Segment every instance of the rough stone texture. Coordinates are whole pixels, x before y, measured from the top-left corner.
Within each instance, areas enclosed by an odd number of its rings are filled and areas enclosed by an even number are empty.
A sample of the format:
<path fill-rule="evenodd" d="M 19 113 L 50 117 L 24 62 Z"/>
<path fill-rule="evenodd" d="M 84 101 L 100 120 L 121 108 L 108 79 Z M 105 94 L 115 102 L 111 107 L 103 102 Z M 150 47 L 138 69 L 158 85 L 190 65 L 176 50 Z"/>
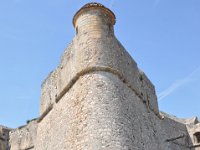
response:
<path fill-rule="evenodd" d="M 174 144 L 170 142 L 166 142 L 167 139 L 173 138 L 184 134 L 187 135 L 187 130 L 185 125 L 177 122 L 166 117 L 164 120 L 160 120 L 154 113 L 150 112 L 144 104 L 133 91 L 116 76 L 110 73 L 103 72 L 99 72 L 92 73 L 82 76 L 64 96 L 54 108 L 41 122 L 38 129 L 37 145 L 37 149 L 48 149 L 57 150 L 55 149 L 78 150 L 86 149 L 88 150 L 119 149 L 130 150 L 128 149 L 149 150 L 155 149 L 156 150 L 188 150 L 187 145 L 183 146 L 178 146 L 180 145 L 190 143 L 190 139 L 187 136 L 179 140 L 179 145 Z"/>
<path fill-rule="evenodd" d="M 155 89 L 153 85 L 143 72 L 139 70 L 136 63 L 116 38 L 114 34 L 115 15 L 101 4 L 91 3 L 86 5 L 78 11 L 74 17 L 73 22 L 76 31 L 76 35 L 63 54 L 60 64 L 47 78 L 42 85 L 40 109 L 40 117 L 36 120 L 30 122 L 25 126 L 11 131 L 6 137 L 10 137 L 10 150 L 26 150 L 30 149 L 39 150 L 199 150 L 200 146 L 200 124 L 196 118 L 188 119 L 179 119 L 173 116 L 159 112 Z M 0 146 L 7 143 L 0 141 Z M 0 150 L 7 150 L 4 147 Z"/>
<path fill-rule="evenodd" d="M 87 11 L 77 18 L 76 24 L 78 32 L 72 43 L 67 50 L 63 57 L 60 65 L 45 82 L 45 86 L 43 86 L 42 91 L 46 91 L 42 93 L 42 102 L 45 101 L 46 106 L 51 103 L 51 99 L 57 95 L 59 100 L 61 98 L 66 88 L 70 88 L 70 86 L 75 79 L 79 76 L 85 73 L 96 70 L 107 70 L 116 74 L 131 86 L 132 89 L 140 96 L 142 100 L 148 104 L 152 111 L 158 114 L 158 106 L 155 93 L 154 87 L 144 74 L 138 70 L 137 65 L 131 57 L 120 43 L 114 36 L 113 26 L 111 26 L 111 19 L 107 16 L 101 17 L 104 15 L 102 11 L 97 9 L 98 10 L 91 10 Z M 44 112 L 48 107 L 44 107 L 42 104 L 41 108 L 41 112 Z M 57 76 L 56 80 L 52 80 L 55 76 Z M 52 86 L 52 81 L 53 81 L 53 86 Z"/>
<path fill-rule="evenodd" d="M 55 103 L 56 93 L 57 87 L 56 82 L 57 84 L 57 76 L 56 71 L 52 72 L 51 72 L 46 80 L 43 82 L 41 92 L 40 108 L 40 115 L 42 115 L 49 107 Z"/>
<path fill-rule="evenodd" d="M 196 148 L 196 150 L 200 150 L 200 124 L 197 119 L 198 118 L 194 117 L 193 118 L 186 120 L 187 128 L 189 132 L 189 134 L 192 140 L 193 144 Z"/>
<path fill-rule="evenodd" d="M 34 148 L 37 132 L 37 120 L 35 120 L 28 122 L 29 123 L 25 126 L 23 126 L 11 131 L 10 134 L 10 140 L 9 142 L 10 146 L 10 150 L 33 150 Z"/>
<path fill-rule="evenodd" d="M 113 24 L 113 16 L 106 12 L 100 8 L 95 8 L 88 9 L 79 11 L 74 20 L 74 24 L 77 33 L 71 44 L 65 51 L 59 66 L 52 74 L 56 74 L 56 80 L 54 80 L 55 94 L 53 109 L 47 109 L 45 116 L 41 120 L 38 127 L 38 131 L 36 149 L 53 149 L 80 150 L 85 149 L 89 150 L 96 149 L 122 149 L 167 150 L 186 150 L 191 149 L 192 142 L 190 138 L 185 124 L 167 116 L 161 116 L 159 112 L 155 90 L 153 85 L 142 71 L 137 68 L 137 65 L 114 35 Z M 51 81 L 52 76 L 47 79 Z M 49 99 L 46 102 L 48 103 Z"/>
<path fill-rule="evenodd" d="M 9 141 L 9 131 L 12 130 L 8 128 L 3 126 L 0 126 L 0 150 L 8 150 L 9 148 L 9 143 L 8 145 Z"/>

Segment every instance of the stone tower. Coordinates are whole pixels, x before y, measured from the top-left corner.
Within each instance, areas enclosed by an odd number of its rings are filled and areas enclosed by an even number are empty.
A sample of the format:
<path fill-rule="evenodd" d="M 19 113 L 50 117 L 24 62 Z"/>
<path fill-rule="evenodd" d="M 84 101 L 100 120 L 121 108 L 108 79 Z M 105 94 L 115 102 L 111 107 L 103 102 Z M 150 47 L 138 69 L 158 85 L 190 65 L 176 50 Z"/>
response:
<path fill-rule="evenodd" d="M 41 102 L 41 118 L 39 121 L 37 140 L 37 148 L 44 149 L 100 149 L 104 148 L 115 149 L 127 149 L 135 146 L 135 136 L 138 129 L 134 127 L 140 122 L 136 116 L 143 113 L 152 113 L 155 117 L 159 119 L 158 107 L 154 87 L 143 73 L 138 70 L 137 65 L 117 39 L 114 34 L 115 15 L 112 11 L 100 4 L 96 3 L 89 3 L 81 8 L 75 15 L 73 19 L 73 24 L 76 31 L 76 36 L 66 50 L 59 66 L 47 79 L 43 84 Z M 148 116 L 145 120 L 149 122 Z M 139 138 L 137 142 L 143 141 Z M 143 123 L 145 121 L 141 118 Z"/>
<path fill-rule="evenodd" d="M 43 84 L 42 89 L 40 115 L 38 122 L 36 146 L 36 150 L 102 150 L 168 150 L 189 150 L 188 146 L 191 142 L 187 135 L 187 131 L 186 126 L 167 118 L 163 119 L 160 114 L 158 108 L 157 100 L 154 87 L 142 71 L 139 70 L 135 62 L 116 38 L 114 34 L 114 25 L 116 21 L 115 15 L 112 11 L 100 4 L 96 3 L 89 3 L 82 7 L 75 15 L 73 19 L 73 24 L 76 31 L 76 35 L 73 40 L 64 53 L 60 64 L 55 71 L 52 72 Z M 178 142 L 184 146 L 172 144 L 173 138 L 177 138 Z"/>
<path fill-rule="evenodd" d="M 0 138 L 0 146 L 8 147 L 1 150 L 6 150 L 9 146 L 9 150 L 199 150 L 200 146 L 200 124 L 196 118 L 188 119 L 179 119 L 164 113 L 159 112 L 156 94 L 153 85 L 143 72 L 139 70 L 136 63 L 116 38 L 114 32 L 114 27 L 116 20 L 114 13 L 109 9 L 98 3 L 89 3 L 82 7 L 75 15 L 73 19 L 73 24 L 76 31 L 75 37 L 65 51 L 58 67 L 52 72 L 49 75 L 42 85 L 40 111 L 40 117 L 27 122 L 28 124 L 19 128 L 6 130 L 6 138 Z"/>

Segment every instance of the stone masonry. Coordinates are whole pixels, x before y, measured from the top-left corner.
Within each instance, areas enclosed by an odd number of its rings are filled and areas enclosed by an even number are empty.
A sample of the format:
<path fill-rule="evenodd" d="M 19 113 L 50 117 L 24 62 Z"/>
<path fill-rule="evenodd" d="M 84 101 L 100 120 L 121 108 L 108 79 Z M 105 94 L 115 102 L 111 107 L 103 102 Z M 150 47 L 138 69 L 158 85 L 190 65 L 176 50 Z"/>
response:
<path fill-rule="evenodd" d="M 3 126 L 0 126 L 0 150 L 8 150 L 9 148 L 9 132 L 12 130 L 8 128 Z"/>
<path fill-rule="evenodd" d="M 200 124 L 197 118 L 185 119 L 179 119 L 175 117 L 159 111 L 157 99 L 154 86 L 144 73 L 138 68 L 136 63 L 127 52 L 115 36 L 114 31 L 114 27 L 116 20 L 114 13 L 109 9 L 98 3 L 89 3 L 82 7 L 75 15 L 73 19 L 73 24 L 76 31 L 76 34 L 70 45 L 65 50 L 60 63 L 58 67 L 52 72 L 49 75 L 42 85 L 40 105 L 40 114 L 39 118 L 28 121 L 27 125 L 14 129 L 10 129 L 0 125 L 0 150 L 200 150 Z"/>

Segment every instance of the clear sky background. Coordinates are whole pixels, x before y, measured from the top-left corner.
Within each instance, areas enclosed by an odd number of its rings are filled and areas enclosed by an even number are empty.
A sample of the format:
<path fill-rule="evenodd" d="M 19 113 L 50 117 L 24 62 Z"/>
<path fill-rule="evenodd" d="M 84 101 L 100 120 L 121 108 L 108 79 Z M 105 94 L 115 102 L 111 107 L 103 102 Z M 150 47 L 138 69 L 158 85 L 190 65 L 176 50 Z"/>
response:
<path fill-rule="evenodd" d="M 117 37 L 138 64 L 139 68 L 143 70 L 154 84 L 157 92 L 160 110 L 164 111 L 182 118 L 186 118 L 194 116 L 200 117 L 200 25 L 200 0 L 99 0 L 99 2 L 110 8 L 116 14 L 117 20 L 115 27 L 115 32 Z M 38 117 L 39 112 L 40 94 L 40 88 L 41 84 L 48 74 L 51 71 L 58 65 L 60 57 L 68 44 L 72 39 L 75 32 L 72 23 L 72 18 L 76 11 L 86 3 L 92 1 L 86 0 L 0 0 L 0 98 L 0 124 L 12 127 L 16 127 L 25 124 L 27 120 Z"/>

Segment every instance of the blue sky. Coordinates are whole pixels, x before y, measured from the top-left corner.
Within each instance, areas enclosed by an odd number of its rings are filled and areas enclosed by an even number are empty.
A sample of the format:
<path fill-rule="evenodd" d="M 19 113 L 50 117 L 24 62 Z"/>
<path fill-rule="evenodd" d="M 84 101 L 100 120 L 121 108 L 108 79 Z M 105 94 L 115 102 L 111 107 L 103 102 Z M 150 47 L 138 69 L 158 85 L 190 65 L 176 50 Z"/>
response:
<path fill-rule="evenodd" d="M 200 116 L 200 108 L 199 104 L 200 96 L 200 0 L 128 0 L 124 1 L 118 0 L 99 0 L 99 2 L 112 9 L 117 18 L 117 22 L 115 26 L 115 32 L 117 37 L 141 68 L 155 85 L 159 103 L 160 110 L 164 111 L 182 118 L 186 118 L 194 116 Z M 27 120 L 37 117 L 39 113 L 40 87 L 42 82 L 48 74 L 58 65 L 60 57 L 68 44 L 72 39 L 75 33 L 72 24 L 72 18 L 76 11 L 84 4 L 92 1 L 86 0 L 4 0 L 0 0 L 0 92 L 0 124 L 12 127 L 16 127 L 25 124 Z"/>

